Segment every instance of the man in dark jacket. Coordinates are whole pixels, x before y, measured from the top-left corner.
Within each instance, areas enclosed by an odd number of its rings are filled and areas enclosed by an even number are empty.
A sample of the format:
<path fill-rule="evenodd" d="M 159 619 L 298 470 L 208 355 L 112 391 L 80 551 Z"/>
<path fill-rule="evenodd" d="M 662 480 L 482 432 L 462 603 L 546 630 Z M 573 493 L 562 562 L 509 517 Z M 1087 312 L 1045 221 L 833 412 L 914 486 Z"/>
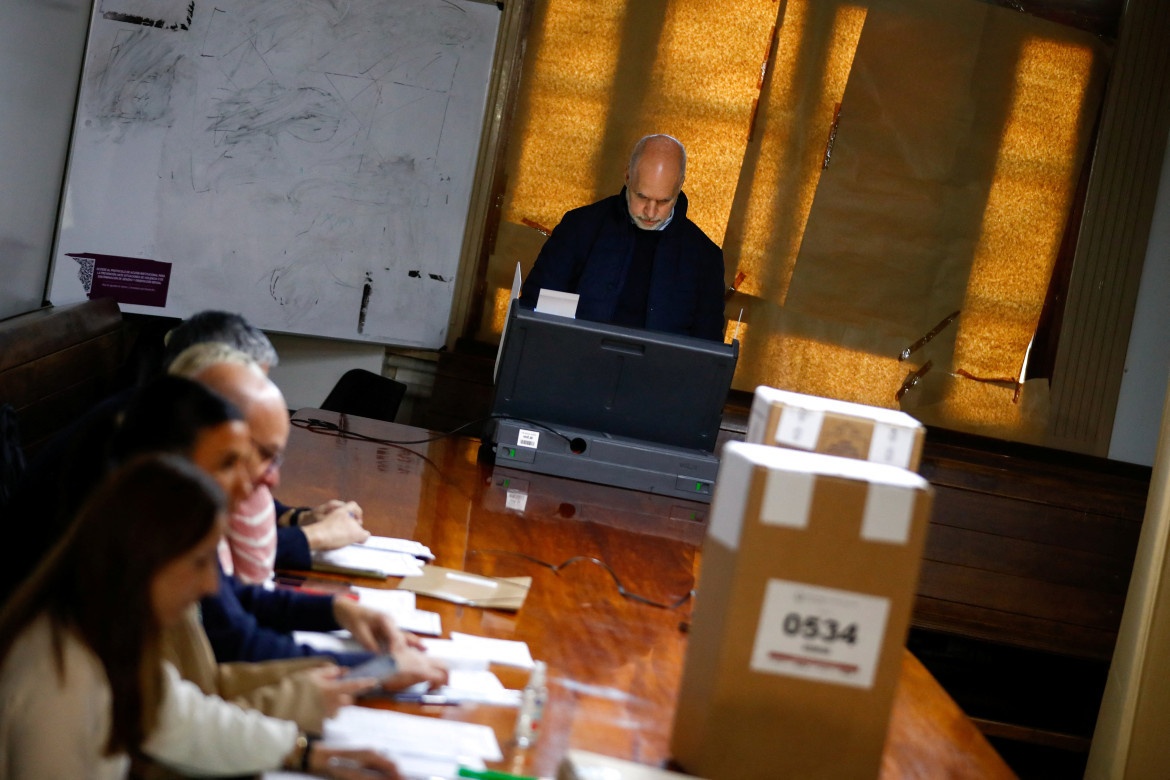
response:
<path fill-rule="evenodd" d="M 686 216 L 687 198 L 681 191 L 685 176 L 685 149 L 677 140 L 664 134 L 644 137 L 635 146 L 625 173 L 625 186 L 619 194 L 568 212 L 547 240 L 523 286 L 521 302 L 534 307 L 541 288 L 579 294 L 578 318 L 682 334 L 722 341 L 725 322 L 723 312 L 724 274 L 722 251 Z"/>

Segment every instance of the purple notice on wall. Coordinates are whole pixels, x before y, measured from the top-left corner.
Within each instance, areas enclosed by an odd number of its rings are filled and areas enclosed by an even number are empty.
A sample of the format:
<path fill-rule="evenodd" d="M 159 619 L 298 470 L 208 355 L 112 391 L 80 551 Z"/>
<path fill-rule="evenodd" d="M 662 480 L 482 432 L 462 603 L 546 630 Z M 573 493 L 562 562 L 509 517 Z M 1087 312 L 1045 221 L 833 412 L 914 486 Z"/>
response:
<path fill-rule="evenodd" d="M 172 263 L 139 258 L 89 253 L 66 253 L 79 263 L 78 277 L 89 299 L 112 298 L 121 304 L 166 307 Z"/>

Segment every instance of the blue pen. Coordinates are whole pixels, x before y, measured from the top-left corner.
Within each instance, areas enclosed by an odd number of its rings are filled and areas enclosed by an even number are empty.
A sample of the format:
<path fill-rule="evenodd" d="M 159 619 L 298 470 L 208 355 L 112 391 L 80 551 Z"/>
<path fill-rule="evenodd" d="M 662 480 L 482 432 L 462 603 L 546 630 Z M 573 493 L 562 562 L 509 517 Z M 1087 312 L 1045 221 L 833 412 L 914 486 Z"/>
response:
<path fill-rule="evenodd" d="M 456 705 L 460 702 L 451 699 L 444 694 L 432 693 L 399 693 L 394 698 L 395 701 L 407 703 L 415 703 L 435 705 Z"/>

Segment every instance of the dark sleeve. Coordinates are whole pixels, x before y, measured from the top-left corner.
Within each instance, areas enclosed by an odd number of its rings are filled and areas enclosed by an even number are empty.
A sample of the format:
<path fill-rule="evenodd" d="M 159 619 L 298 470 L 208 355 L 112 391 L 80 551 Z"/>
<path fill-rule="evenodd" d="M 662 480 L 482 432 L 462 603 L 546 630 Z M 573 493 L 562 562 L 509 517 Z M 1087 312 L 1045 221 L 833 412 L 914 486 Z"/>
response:
<path fill-rule="evenodd" d="M 532 269 L 523 283 L 520 301 L 529 308 L 535 307 L 541 289 L 549 289 L 564 292 L 577 292 L 577 285 L 585 255 L 582 250 L 584 233 L 579 215 L 580 209 L 567 213 L 543 245 Z"/>
<path fill-rule="evenodd" d="M 221 572 L 219 593 L 202 599 L 201 608 L 203 624 L 218 662 L 255 661 L 317 655 L 327 655 L 343 665 L 351 665 L 371 656 L 367 653 L 323 653 L 295 642 L 289 632 L 294 628 L 299 630 L 330 631 L 340 628 L 333 617 L 332 597 L 306 594 L 284 590 L 268 591 L 259 586 L 245 585 Z"/>
<path fill-rule="evenodd" d="M 274 568 L 278 570 L 308 570 L 312 567 L 311 552 L 307 538 L 302 529 L 292 526 L 279 525 L 280 518 L 291 510 L 300 508 L 287 505 L 273 498 L 275 515 L 278 521 L 276 549 Z"/>
<path fill-rule="evenodd" d="M 699 285 L 694 321 L 691 335 L 698 337 L 723 342 L 726 322 L 724 297 L 725 289 L 724 264 L 722 250 L 704 236 L 703 239 L 710 245 L 702 251 L 702 265 L 698 281 Z"/>
<path fill-rule="evenodd" d="M 309 570 L 312 564 L 311 553 L 306 535 L 302 528 L 282 526 L 277 528 L 276 553 L 274 567 L 278 570 Z"/>
<path fill-rule="evenodd" d="M 283 515 L 290 510 L 300 508 L 284 504 L 278 500 L 273 498 L 275 513 L 278 522 Z"/>

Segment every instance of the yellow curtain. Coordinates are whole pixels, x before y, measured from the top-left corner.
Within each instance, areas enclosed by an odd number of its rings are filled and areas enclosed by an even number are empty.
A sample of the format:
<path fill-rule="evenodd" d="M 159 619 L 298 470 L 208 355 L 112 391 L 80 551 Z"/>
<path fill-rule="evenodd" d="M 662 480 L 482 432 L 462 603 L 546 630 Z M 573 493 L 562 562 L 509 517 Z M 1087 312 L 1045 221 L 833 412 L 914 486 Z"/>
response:
<path fill-rule="evenodd" d="M 881 406 L 905 408 L 930 423 L 1017 439 L 1034 439 L 1046 409 L 1046 383 L 1019 384 L 1056 256 L 1096 106 L 1100 55 L 1094 42 L 1065 28 L 976 2 L 948 4 L 944 15 L 932 0 L 875 0 L 863 4 L 817 0 L 537 0 L 523 69 L 522 90 L 509 149 L 503 218 L 487 269 L 490 300 L 478 335 L 487 341 L 498 338 L 516 263 L 527 273 L 545 237 L 564 212 L 619 191 L 629 149 L 641 135 L 665 131 L 688 147 L 687 191 L 691 218 L 724 249 L 728 283 L 739 282 L 727 308 L 729 340 L 742 309 L 741 358 L 734 386 L 748 391 L 761 384 Z M 851 295 L 869 295 L 880 312 L 902 286 L 900 274 L 913 273 L 916 300 L 894 302 L 918 314 L 872 327 L 846 317 Z M 903 193 L 930 192 L 926 202 L 881 200 L 883 110 L 897 105 L 901 116 L 888 159 L 899 161 Z M 899 355 L 952 309 L 962 312 L 904 361 Z M 876 218 L 866 221 L 859 198 L 877 200 Z M 848 173 L 853 151 L 863 151 L 861 169 Z M 932 252 L 945 260 L 930 279 Z M 957 6 L 974 23 L 951 20 Z M 849 282 L 834 289 L 842 267 Z M 980 86 L 994 72 L 998 87 Z M 909 20 L 910 38 L 896 37 Z M 829 150 L 829 180 L 821 174 Z"/>

